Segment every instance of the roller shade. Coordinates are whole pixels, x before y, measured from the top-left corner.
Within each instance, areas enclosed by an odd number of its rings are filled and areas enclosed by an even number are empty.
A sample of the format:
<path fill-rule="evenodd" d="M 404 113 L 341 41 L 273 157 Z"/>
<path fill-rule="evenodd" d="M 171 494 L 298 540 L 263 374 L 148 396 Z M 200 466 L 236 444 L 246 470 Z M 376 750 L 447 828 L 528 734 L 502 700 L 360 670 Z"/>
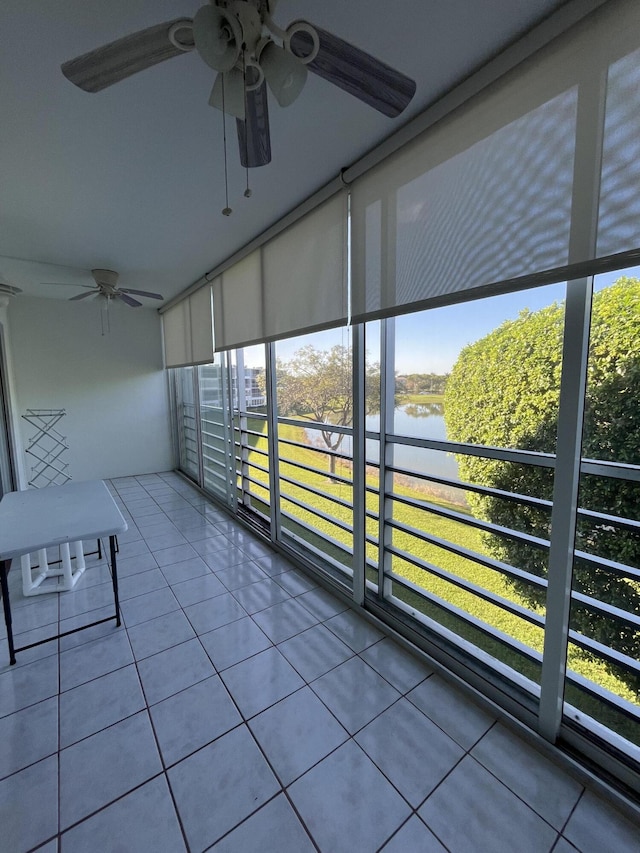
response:
<path fill-rule="evenodd" d="M 341 192 L 263 246 L 263 285 L 266 339 L 275 339 L 346 323 L 348 308 L 346 273 L 347 194 Z"/>
<path fill-rule="evenodd" d="M 339 193 L 223 273 L 214 291 L 215 308 L 214 315 L 216 350 L 224 350 L 301 334 L 346 323 L 348 308 L 346 272 L 347 193 Z"/>
<path fill-rule="evenodd" d="M 214 321 L 216 350 L 223 350 L 239 346 L 245 342 L 262 340 L 264 336 L 264 319 L 261 262 L 261 250 L 258 249 L 223 273 L 218 279 L 214 291 Z"/>
<path fill-rule="evenodd" d="M 602 256 L 630 250 L 640 246 L 640 47 L 610 66 L 608 75 L 598 229 L 597 255 Z M 640 40 L 640 20 L 635 20 L 635 41 L 637 45 Z"/>
<path fill-rule="evenodd" d="M 190 316 L 191 338 L 191 363 L 193 365 L 213 363 L 214 355 L 213 324 L 212 295 L 213 286 L 209 285 L 198 290 L 188 298 Z"/>
<path fill-rule="evenodd" d="M 163 327 L 165 367 L 169 368 L 211 363 L 214 356 L 213 339 L 212 284 L 202 288 L 162 314 Z"/>
<path fill-rule="evenodd" d="M 457 299 L 473 290 L 595 258 L 595 240 L 575 237 L 593 232 L 594 210 L 578 201 L 585 197 L 585 185 L 599 202 L 597 252 L 601 255 L 634 249 L 640 245 L 640 78 L 637 53 L 624 57 L 640 44 L 640 3 L 611 2 L 352 184 L 352 301 L 354 321 L 371 319 Z M 604 138 L 601 191 L 591 191 L 600 167 L 599 139 Z"/>

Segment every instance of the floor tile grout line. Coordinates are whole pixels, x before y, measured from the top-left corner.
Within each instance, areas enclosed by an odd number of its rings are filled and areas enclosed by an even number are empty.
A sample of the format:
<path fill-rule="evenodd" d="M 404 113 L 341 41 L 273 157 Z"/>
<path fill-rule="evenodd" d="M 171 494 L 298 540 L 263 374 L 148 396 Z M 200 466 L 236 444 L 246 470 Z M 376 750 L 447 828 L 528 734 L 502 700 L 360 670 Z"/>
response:
<path fill-rule="evenodd" d="M 102 812 L 108 809 L 121 800 L 132 794 L 150 782 L 165 776 L 164 771 L 161 770 L 141 782 L 110 800 L 86 815 L 82 817 L 63 829 L 61 828 L 58 834 L 61 840 L 63 836 L 83 823 L 93 818 Z"/>
<path fill-rule="evenodd" d="M 125 627 L 134 659 L 134 663 L 143 699 L 145 703 L 145 708 L 156 747 L 162 770 L 162 774 L 169 792 L 185 846 L 185 850 L 189 853 L 190 849 L 184 825 L 169 778 L 163 754 L 151 711 L 144 686 L 143 680 L 141 676 L 131 641 L 128 635 L 128 629 Z"/>
<path fill-rule="evenodd" d="M 282 784 L 279 777 L 271 763 L 267 757 L 248 724 L 248 719 L 251 718 L 246 718 L 240 707 L 237 702 L 223 678 L 222 678 L 221 673 L 217 668 L 209 656 L 206 649 L 200 640 L 200 643 L 200 644 L 204 651 L 207 656 L 211 662 L 215 673 L 219 679 L 231 702 L 232 702 L 238 713 L 241 721 L 238 725 L 231 730 L 233 730 L 242 726 L 245 728 L 262 755 L 272 773 L 273 773 L 274 777 L 280 786 L 280 791 L 274 795 L 273 800 L 280 792 L 284 793 L 293 808 L 293 804 L 290 802 L 290 798 L 286 794 L 286 790 Z M 298 815 L 305 830 L 308 834 L 317 850 L 319 850 L 319 848 L 312 836 L 310 831 L 302 820 L 300 816 Z M 261 809 L 256 809 L 249 815 L 244 819 L 247 819 Z M 220 839 L 216 839 L 212 844 L 217 844 Z M 206 747 L 204 746 L 197 750 L 193 754 Z M 271 648 L 275 648 L 275 644 L 272 644 Z M 237 824 L 234 828 L 235 829 L 241 824 Z M 297 809 L 294 809 L 294 811 L 297 815 Z M 262 808 L 266 803 L 259 807 Z M 201 640 L 200 639 L 199 634 L 197 639 Z M 219 736 L 224 738 L 224 735 Z M 223 625 L 219 627 L 224 627 Z M 164 764 L 164 760 L 162 758 L 163 762 Z M 250 618 L 249 614 L 247 614 Z M 217 740 L 218 738 L 214 739 Z M 205 745 L 207 746 L 210 744 Z"/>
<path fill-rule="evenodd" d="M 557 832 L 561 834 L 570 816 L 573 812 L 584 793 L 585 787 L 579 783 L 581 788 L 574 804 L 569 813 L 569 817 L 565 820 L 561 829 L 558 829 L 546 818 L 530 803 L 514 790 L 490 768 L 485 765 L 479 758 L 472 754 L 472 750 L 476 748 L 481 741 L 500 723 L 497 719 L 494 724 L 469 748 L 467 755 L 471 758 L 481 767 L 493 777 L 537 815 Z M 550 761 L 556 772 L 565 774 Z M 540 757 L 546 758 L 539 753 Z"/>
<path fill-rule="evenodd" d="M 366 661 L 363 662 L 365 663 L 371 667 L 379 675 L 384 679 L 384 677 L 382 674 L 377 672 L 377 670 Z M 465 755 L 470 755 L 471 749 L 473 749 L 474 748 L 476 744 L 473 745 L 473 746 L 469 748 L 463 757 L 467 756 Z M 362 652 L 355 653 L 357 652 L 353 652 L 353 656 L 357 656 L 360 657 L 361 653 Z M 219 675 L 220 675 L 220 671 L 218 671 L 214 664 L 214 671 Z M 578 797 L 578 799 L 574 808 L 574 810 L 576 806 L 577 808 L 577 803 L 580 801 L 582 794 Z M 305 682 L 305 685 L 310 686 L 310 685 L 303 677 L 303 681 Z M 494 777 L 504 785 L 505 783 L 497 777 Z M 316 623 L 319 624 L 324 624 L 324 622 L 320 620 Z M 401 695 L 406 696 L 406 692 L 407 693 L 411 691 L 407 691 L 404 693 L 403 694 L 400 690 L 401 694 Z M 183 611 L 184 613 L 184 608 L 180 604 L 178 601 L 178 603 L 180 607 Z M 430 721 L 435 724 L 435 722 L 425 714 Z M 349 735 L 350 740 L 351 739 L 354 739 L 354 735 Z M 506 786 L 508 790 L 515 794 L 515 792 L 511 791 L 512 790 L 505 785 L 505 788 Z M 476 762 L 480 764 L 480 762 L 477 762 L 477 758 L 476 760 L 474 756 L 471 756 Z M 300 633 L 304 633 L 302 632 L 297 632 L 299 633 L 292 636 L 299 636 Z M 485 733 L 476 743 L 480 740 L 487 734 Z M 420 713 L 424 713 L 425 712 L 421 710 L 423 709 L 417 708 L 422 712 Z M 277 645 L 272 643 L 272 647 L 277 647 L 275 646 Z M 250 618 L 251 618 L 253 614 L 248 614 Z M 244 724 L 247 725 L 247 723 L 248 722 L 244 721 Z M 389 840 L 388 838 L 386 842 L 385 840 L 385 844 L 388 843 L 388 839 Z M 296 596 L 290 596 L 293 597 L 298 597 Z M 569 819 L 570 818 L 567 818 L 567 822 Z M 134 662 L 135 660 L 135 655 L 134 657 Z M 383 712 L 385 711 L 381 712 L 379 713 L 385 713 Z M 434 787 L 434 792 L 436 790 Z M 313 626 L 308 626 L 311 627 L 315 627 Z M 527 802 L 526 805 L 529 805 Z M 225 626 L 221 626 L 219 627 L 223 627 Z M 307 630 L 309 629 L 305 629 L 303 630 Z M 293 638 L 289 638 L 287 639 L 291 639 Z M 206 650 L 205 648 L 205 652 L 206 654 Z M 284 700 L 280 700 L 278 701 L 282 701 Z M 484 765 L 480 765 L 482 766 L 484 767 Z M 315 617 L 315 614 L 311 614 L 314 615 Z M 357 734 L 357 731 L 356 733 L 353 734 Z M 461 757 L 460 762 L 462 759 Z M 250 727 L 248 726 L 247 726 L 248 728 Z M 488 769 L 487 768 L 483 768 L 486 769 Z M 429 795 L 430 797 L 431 795 L 431 794 Z M 558 841 L 554 842 L 557 843 L 557 842 Z M 198 637 L 199 639 L 199 634 Z M 286 641 L 281 641 L 284 642 Z M 213 660 L 212 663 L 213 665 Z M 390 685 L 393 686 L 395 685 Z M 301 689 L 303 688 L 298 688 Z M 293 694 L 288 694 L 291 695 Z M 395 700 L 398 701 L 400 700 Z M 272 707 L 274 706 L 269 706 Z M 413 706 L 416 707 L 418 706 Z M 389 709 L 384 709 L 387 710 Z M 366 750 L 365 753 L 366 755 Z M 492 771 L 487 771 L 490 772 Z M 493 775 L 495 774 L 490 774 Z M 433 793 L 433 791 L 431 792 L 432 793 Z M 301 594 L 303 594 L 302 592 Z M 260 610 L 259 612 L 261 612 Z M 260 627 L 259 625 L 258 627 Z M 206 631 L 205 633 L 207 633 Z M 339 639 L 341 639 L 340 637 Z M 353 651 L 352 649 L 351 651 Z M 349 659 L 351 659 L 350 657 Z M 421 681 L 420 683 L 422 683 Z M 412 687 L 411 689 L 413 689 Z M 393 704 L 395 704 L 394 702 Z M 147 707 L 149 707 L 148 705 Z M 389 707 L 391 707 L 390 705 Z M 370 760 L 372 760 L 371 758 Z M 437 785 L 436 787 L 438 787 Z M 294 668 L 295 670 L 295 667 Z M 225 686 L 226 688 L 226 685 Z M 384 773 L 383 774 L 384 776 Z M 386 776 L 385 777 L 386 779 Z M 427 798 L 428 800 L 428 797 Z M 530 807 L 531 809 L 531 806 Z M 557 833 L 557 830 L 556 831 Z"/>
<path fill-rule="evenodd" d="M 320 853 L 320 847 L 316 842 L 309 828 L 296 807 L 289 794 L 287 788 L 288 790 L 289 785 L 285 786 L 268 756 L 251 728 L 248 720 L 243 718 L 243 723 L 254 743 L 260 752 L 279 785 L 280 785 L 280 791 L 275 795 L 273 799 L 281 793 L 285 796 L 305 831 L 308 835 L 317 851 Z M 293 695 L 300 690 L 304 689 L 305 685 L 287 696 L 282 698 L 279 702 L 283 701 Z M 251 813 L 246 819 L 257 813 L 259 809 Z M 278 703 L 274 703 L 271 707 L 275 707 Z M 264 807 L 265 803 L 260 808 Z M 239 712 L 242 713 L 238 707 Z M 254 717 L 259 715 L 255 714 Z"/>

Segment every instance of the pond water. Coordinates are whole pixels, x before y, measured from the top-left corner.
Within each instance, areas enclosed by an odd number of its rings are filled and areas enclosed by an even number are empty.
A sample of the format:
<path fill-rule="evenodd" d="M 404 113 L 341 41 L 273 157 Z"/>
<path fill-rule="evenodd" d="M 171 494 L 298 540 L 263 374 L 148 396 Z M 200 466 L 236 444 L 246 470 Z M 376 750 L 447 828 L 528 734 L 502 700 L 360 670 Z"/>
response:
<path fill-rule="evenodd" d="M 428 404 L 424 406 L 408 405 L 397 407 L 394 412 L 394 433 L 399 436 L 445 440 L 447 436 L 441 404 Z M 394 445 L 394 462 L 396 466 L 422 473 L 430 473 L 438 476 L 458 478 L 458 465 L 453 455 L 439 451 L 408 446 Z M 367 417 L 367 429 L 379 429 L 379 416 Z M 376 446 L 377 454 L 377 442 L 367 442 Z"/>
<path fill-rule="evenodd" d="M 397 407 L 394 412 L 394 433 L 399 436 L 437 439 L 442 440 L 446 439 L 446 428 L 441 404 L 435 403 L 422 406 L 408 405 Z M 456 479 L 458 475 L 458 465 L 453 455 L 439 451 L 399 445 L 394 445 L 394 464 L 399 467 L 420 473 L 426 473 Z M 368 439 L 366 443 L 367 461 L 378 462 L 378 442 Z M 366 417 L 366 429 L 378 432 L 380 420 L 378 414 Z M 316 446 L 323 446 L 316 430 L 306 430 L 309 441 Z M 351 453 L 351 438 L 346 436 L 340 449 L 343 453 Z"/>

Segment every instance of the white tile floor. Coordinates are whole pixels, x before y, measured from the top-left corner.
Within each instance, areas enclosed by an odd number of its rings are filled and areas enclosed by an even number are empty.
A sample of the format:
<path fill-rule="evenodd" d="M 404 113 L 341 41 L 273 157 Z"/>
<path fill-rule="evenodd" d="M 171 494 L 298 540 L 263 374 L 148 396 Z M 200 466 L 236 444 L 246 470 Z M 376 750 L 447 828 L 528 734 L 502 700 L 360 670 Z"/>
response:
<path fill-rule="evenodd" d="M 9 668 L 3 626 L 0 645 L 0 850 L 14 853 L 38 849 L 46 853 L 215 851 L 219 853 L 304 853 L 310 851 L 365 853 L 474 852 L 628 853 L 640 850 L 640 829 L 419 662 L 206 501 L 176 474 L 119 478 L 110 485 L 129 521 L 129 531 L 120 537 L 119 572 L 124 625 L 119 629 L 111 622 L 20 654 L 17 665 Z M 18 570 L 10 574 L 17 645 L 111 614 L 113 602 L 108 570 L 95 559 L 74 591 L 23 599 Z"/>

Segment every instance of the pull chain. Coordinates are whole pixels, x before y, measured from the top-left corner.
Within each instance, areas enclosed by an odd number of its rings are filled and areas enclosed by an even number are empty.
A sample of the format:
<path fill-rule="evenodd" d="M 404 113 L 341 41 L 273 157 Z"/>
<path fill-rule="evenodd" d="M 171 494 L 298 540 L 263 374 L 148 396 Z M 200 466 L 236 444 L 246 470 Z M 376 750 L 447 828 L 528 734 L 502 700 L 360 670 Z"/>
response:
<path fill-rule="evenodd" d="M 246 57 L 244 49 L 242 54 L 243 60 L 243 74 L 244 96 L 245 120 L 245 132 L 244 136 L 245 152 L 245 160 L 246 188 L 243 195 L 247 198 L 250 198 L 252 194 L 249 184 L 248 155 L 248 129 L 249 125 L 248 120 L 248 104 L 246 82 Z"/>
<path fill-rule="evenodd" d="M 222 99 L 223 121 L 223 141 L 224 163 L 225 189 L 225 201 L 226 205 L 222 212 L 224 216 L 231 216 L 232 210 L 229 205 L 228 186 L 228 175 L 227 152 L 226 127 L 225 91 L 225 77 L 223 72 L 222 83 Z"/>

